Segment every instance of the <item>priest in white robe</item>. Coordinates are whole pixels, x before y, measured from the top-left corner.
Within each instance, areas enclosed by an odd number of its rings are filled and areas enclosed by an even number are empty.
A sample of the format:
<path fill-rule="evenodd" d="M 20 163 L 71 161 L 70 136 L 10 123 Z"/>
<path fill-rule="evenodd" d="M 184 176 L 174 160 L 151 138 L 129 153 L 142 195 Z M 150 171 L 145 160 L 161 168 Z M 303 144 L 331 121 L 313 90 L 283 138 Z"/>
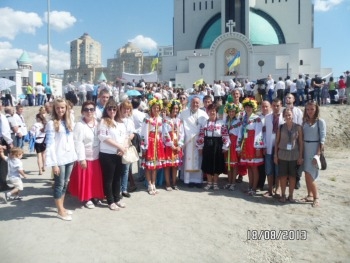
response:
<path fill-rule="evenodd" d="M 205 111 L 199 109 L 200 105 L 200 98 L 196 96 L 192 98 L 190 108 L 186 109 L 180 113 L 180 118 L 182 121 L 184 126 L 185 136 L 183 168 L 183 178 L 185 184 L 193 183 L 197 184 L 201 184 L 203 180 L 201 168 L 202 156 L 200 156 L 198 150 L 196 146 L 196 142 L 199 132 L 201 126 L 205 125 L 209 117 Z"/>

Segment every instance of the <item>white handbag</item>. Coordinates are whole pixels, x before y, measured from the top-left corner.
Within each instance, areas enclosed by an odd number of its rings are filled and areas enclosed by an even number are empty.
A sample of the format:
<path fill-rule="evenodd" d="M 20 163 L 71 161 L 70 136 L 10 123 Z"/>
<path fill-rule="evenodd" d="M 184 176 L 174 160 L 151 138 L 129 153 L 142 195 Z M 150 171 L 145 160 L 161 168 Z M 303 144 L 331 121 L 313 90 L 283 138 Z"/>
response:
<path fill-rule="evenodd" d="M 122 157 L 122 163 L 124 164 L 128 164 L 133 163 L 139 160 L 139 155 L 135 147 L 136 146 L 131 145 L 127 150 Z"/>

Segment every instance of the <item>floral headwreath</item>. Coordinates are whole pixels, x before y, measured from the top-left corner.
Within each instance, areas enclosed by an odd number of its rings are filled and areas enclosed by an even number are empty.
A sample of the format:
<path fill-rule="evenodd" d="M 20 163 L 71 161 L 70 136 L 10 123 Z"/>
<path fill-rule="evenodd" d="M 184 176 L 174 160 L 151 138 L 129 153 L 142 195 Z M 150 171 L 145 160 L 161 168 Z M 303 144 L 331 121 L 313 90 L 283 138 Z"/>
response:
<path fill-rule="evenodd" d="M 225 107 L 224 108 L 224 112 L 228 114 L 228 112 L 233 110 L 233 112 L 234 110 L 236 114 L 240 112 L 240 110 L 239 106 L 232 103 L 226 103 Z"/>
<path fill-rule="evenodd" d="M 172 108 L 176 105 L 179 107 L 179 113 L 182 109 L 182 106 L 180 100 L 172 99 L 172 101 L 171 99 L 167 105 L 168 112 L 171 113 Z"/>
<path fill-rule="evenodd" d="M 154 105 L 159 105 L 161 110 L 163 107 L 163 102 L 162 100 L 157 98 L 158 97 L 155 97 L 148 102 L 149 108 L 150 110 L 153 106 Z"/>
<path fill-rule="evenodd" d="M 243 107 L 248 106 L 252 107 L 254 112 L 256 111 L 258 106 L 256 100 L 253 99 L 248 97 L 249 98 L 245 98 L 242 103 Z"/>

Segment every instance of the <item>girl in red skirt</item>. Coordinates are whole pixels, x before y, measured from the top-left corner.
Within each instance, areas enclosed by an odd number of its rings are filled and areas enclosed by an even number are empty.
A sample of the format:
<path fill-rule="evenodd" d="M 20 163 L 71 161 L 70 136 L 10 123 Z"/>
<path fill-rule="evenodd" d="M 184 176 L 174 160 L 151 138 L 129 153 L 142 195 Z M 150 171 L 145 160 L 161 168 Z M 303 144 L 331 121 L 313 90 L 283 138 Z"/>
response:
<path fill-rule="evenodd" d="M 150 195 L 154 195 L 158 193 L 158 191 L 155 186 L 157 171 L 165 166 L 165 161 L 164 146 L 162 138 L 162 130 L 163 124 L 162 119 L 160 115 L 160 111 L 162 108 L 162 100 L 155 97 L 149 101 L 149 105 L 150 111 L 149 116 L 146 117 L 142 125 L 141 136 L 141 146 L 144 152 L 142 161 L 141 165 L 145 170 L 146 175 L 146 179 L 148 183 L 148 192 Z"/>
<path fill-rule="evenodd" d="M 178 117 L 178 115 L 181 110 L 181 101 L 173 99 L 167 105 L 168 116 L 163 120 L 164 124 L 163 133 L 163 139 L 165 146 L 165 168 L 164 168 L 166 184 L 166 190 L 168 191 L 175 190 L 179 190 L 176 184 L 178 167 L 182 165 L 182 160 L 183 154 L 182 149 L 184 142 L 184 129 L 182 121 Z M 170 182 L 170 172 L 172 177 L 172 188 Z"/>
<path fill-rule="evenodd" d="M 262 123 L 260 118 L 255 113 L 257 109 L 257 102 L 253 99 L 247 98 L 242 102 L 245 112 L 242 123 L 242 128 L 240 129 L 240 133 L 238 137 L 238 144 L 241 150 L 241 156 L 240 163 L 248 165 L 248 171 L 249 185 L 248 194 L 253 196 L 255 195 L 259 177 L 258 169 L 257 167 L 263 163 L 263 150 L 265 147 L 262 130 Z"/>
<path fill-rule="evenodd" d="M 239 156 L 237 153 L 237 140 L 240 129 L 242 124 L 241 120 L 239 116 L 240 110 L 239 106 L 234 104 L 225 104 L 225 113 L 227 114 L 226 123 L 228 130 L 231 143 L 229 150 L 225 154 L 225 161 L 227 169 L 228 177 L 228 184 L 225 185 L 224 189 L 227 189 L 231 191 L 235 190 L 235 181 L 237 174 L 237 169 L 239 162 Z"/>

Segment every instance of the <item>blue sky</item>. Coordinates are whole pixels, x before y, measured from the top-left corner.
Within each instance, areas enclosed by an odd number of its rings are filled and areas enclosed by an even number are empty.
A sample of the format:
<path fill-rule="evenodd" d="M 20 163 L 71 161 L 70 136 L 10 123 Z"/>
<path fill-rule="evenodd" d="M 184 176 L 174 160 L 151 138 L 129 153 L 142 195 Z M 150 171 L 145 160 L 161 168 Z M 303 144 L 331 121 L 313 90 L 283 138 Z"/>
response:
<path fill-rule="evenodd" d="M 156 54 L 156 45 L 172 45 L 173 0 L 51 0 L 51 73 L 63 73 L 63 69 L 69 69 L 70 65 L 69 54 L 69 42 L 78 38 L 86 32 L 94 39 L 102 43 L 102 64 L 106 65 L 107 59 L 114 57 L 116 50 L 130 41 L 134 42 L 145 51 L 149 51 L 151 55 Z M 31 59 L 35 71 L 45 71 L 47 56 L 47 25 L 45 17 L 47 10 L 47 0 L 0 0 L 0 69 L 7 68 L 16 68 L 16 61 L 23 51 L 27 51 Z M 315 8 L 314 33 L 314 47 L 322 47 L 322 68 L 333 68 L 334 76 L 338 77 L 346 70 L 350 70 L 350 29 L 350 0 L 314 0 Z"/>

